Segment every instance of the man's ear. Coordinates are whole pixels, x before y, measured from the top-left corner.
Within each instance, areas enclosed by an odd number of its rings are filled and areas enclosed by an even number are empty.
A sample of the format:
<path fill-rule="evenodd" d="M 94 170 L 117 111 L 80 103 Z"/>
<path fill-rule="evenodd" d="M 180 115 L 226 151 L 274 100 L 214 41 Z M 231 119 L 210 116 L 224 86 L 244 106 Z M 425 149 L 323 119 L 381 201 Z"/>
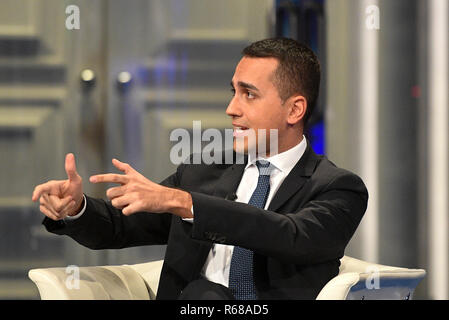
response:
<path fill-rule="evenodd" d="M 287 121 L 289 125 L 294 125 L 300 122 L 304 118 L 307 108 L 307 101 L 305 97 L 304 96 L 296 95 L 298 96 L 293 96 L 289 98 L 290 102 L 289 104 L 290 108 Z"/>

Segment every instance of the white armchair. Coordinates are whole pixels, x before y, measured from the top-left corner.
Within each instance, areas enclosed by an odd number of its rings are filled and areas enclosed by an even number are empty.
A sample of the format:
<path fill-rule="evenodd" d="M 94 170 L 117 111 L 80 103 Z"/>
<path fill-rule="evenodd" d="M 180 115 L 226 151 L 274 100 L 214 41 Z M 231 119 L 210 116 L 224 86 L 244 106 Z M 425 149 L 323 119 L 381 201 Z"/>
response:
<path fill-rule="evenodd" d="M 155 298 L 163 261 L 156 261 L 133 265 L 109 266 L 80 267 L 78 270 L 74 269 L 58 268 L 33 269 L 28 272 L 29 278 L 37 285 L 42 300 L 110 300 L 121 299 L 150 300 Z M 419 282 L 423 279 L 426 273 L 424 269 L 414 269 L 400 268 L 370 263 L 345 256 L 341 259 L 340 274 L 326 284 L 317 297 L 317 300 L 375 299 L 411 299 L 414 291 Z"/>

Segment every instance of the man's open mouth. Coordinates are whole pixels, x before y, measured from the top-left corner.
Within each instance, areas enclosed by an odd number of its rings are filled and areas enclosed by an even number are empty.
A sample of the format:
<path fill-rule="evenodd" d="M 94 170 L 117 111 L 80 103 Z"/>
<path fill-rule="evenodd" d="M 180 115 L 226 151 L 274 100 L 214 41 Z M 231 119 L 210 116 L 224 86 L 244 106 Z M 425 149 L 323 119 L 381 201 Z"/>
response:
<path fill-rule="evenodd" d="M 238 126 L 234 126 L 234 130 L 233 135 L 234 137 L 239 136 L 246 136 L 248 132 L 247 132 L 249 128 L 248 127 Z"/>

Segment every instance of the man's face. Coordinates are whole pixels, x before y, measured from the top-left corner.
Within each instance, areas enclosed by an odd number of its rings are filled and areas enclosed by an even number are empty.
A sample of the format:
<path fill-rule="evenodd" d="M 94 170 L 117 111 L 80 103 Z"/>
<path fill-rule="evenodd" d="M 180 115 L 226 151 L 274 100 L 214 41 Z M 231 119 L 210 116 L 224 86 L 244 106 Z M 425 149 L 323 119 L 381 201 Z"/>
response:
<path fill-rule="evenodd" d="M 260 153 L 262 152 L 257 146 L 264 137 L 259 129 L 265 129 L 266 135 L 265 145 L 267 157 L 270 152 L 270 129 L 274 129 L 278 130 L 279 148 L 281 148 L 283 133 L 287 128 L 287 120 L 288 109 L 283 106 L 277 89 L 272 80 L 273 75 L 279 63 L 277 59 L 273 58 L 263 58 L 243 57 L 237 66 L 233 77 L 231 83 L 232 90 L 234 94 L 226 111 L 227 115 L 231 117 L 234 130 L 234 151 L 246 153 L 250 150 L 255 150 Z M 253 132 L 255 135 L 255 139 L 248 138 Z"/>

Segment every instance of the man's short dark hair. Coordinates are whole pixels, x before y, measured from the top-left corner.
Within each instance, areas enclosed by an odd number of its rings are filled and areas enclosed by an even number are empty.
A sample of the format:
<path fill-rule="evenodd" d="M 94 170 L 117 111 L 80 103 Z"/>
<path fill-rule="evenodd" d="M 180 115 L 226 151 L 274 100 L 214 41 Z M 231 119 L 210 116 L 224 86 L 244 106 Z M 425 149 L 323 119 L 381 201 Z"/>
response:
<path fill-rule="evenodd" d="M 243 49 L 242 54 L 248 57 L 271 57 L 275 58 L 280 62 L 274 73 L 273 82 L 276 87 L 283 102 L 295 94 L 303 95 L 307 101 L 307 109 L 304 118 L 304 125 L 306 124 L 312 113 L 318 97 L 320 82 L 320 64 L 318 58 L 309 47 L 292 39 L 286 38 L 271 38 L 255 42 Z"/>

